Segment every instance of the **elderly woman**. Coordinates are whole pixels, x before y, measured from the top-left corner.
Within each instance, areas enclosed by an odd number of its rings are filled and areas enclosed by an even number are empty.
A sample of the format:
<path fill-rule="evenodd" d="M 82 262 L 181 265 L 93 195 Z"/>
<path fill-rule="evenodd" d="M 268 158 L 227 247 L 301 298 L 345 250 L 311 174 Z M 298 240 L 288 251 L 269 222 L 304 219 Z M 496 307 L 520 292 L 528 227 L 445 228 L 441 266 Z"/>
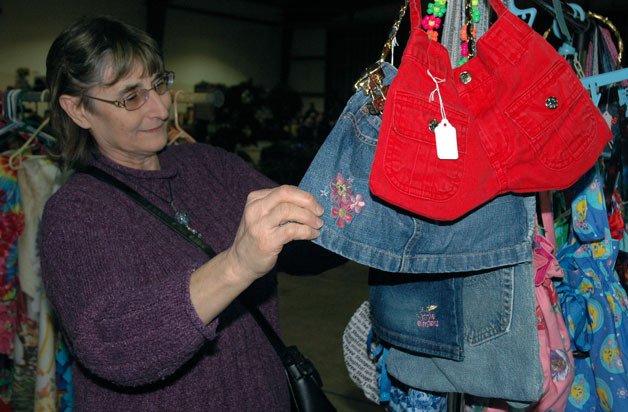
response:
<path fill-rule="evenodd" d="M 309 240 L 319 235 L 321 208 L 310 194 L 290 186 L 278 187 L 230 153 L 204 144 L 166 146 L 172 73 L 165 71 L 157 45 L 146 33 L 111 18 L 99 17 L 80 20 L 61 33 L 47 55 L 47 79 L 51 92 L 52 123 L 58 134 L 58 146 L 53 154 L 63 168 L 76 171 L 47 203 L 42 221 L 41 246 L 42 267 L 46 290 L 75 363 L 73 375 L 76 410 L 289 411 L 289 394 L 283 367 L 264 333 L 237 297 L 254 303 L 275 328 L 279 328 L 275 277 L 269 274 L 285 244 L 294 240 Z M 185 223 L 219 254 L 211 259 L 150 214 L 117 189 L 81 171 L 85 165 L 101 169 L 127 184 L 171 216 L 184 217 Z"/>

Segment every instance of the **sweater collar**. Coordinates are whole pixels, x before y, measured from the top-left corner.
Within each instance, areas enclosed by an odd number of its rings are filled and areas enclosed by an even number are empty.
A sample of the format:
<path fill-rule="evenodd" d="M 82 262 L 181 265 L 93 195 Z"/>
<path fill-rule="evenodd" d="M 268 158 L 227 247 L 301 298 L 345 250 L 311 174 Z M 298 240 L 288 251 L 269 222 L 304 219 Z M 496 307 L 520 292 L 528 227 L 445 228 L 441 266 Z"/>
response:
<path fill-rule="evenodd" d="M 98 151 L 93 154 L 93 159 L 90 163 L 94 166 L 102 169 L 105 171 L 111 172 L 137 178 L 149 179 L 172 178 L 176 176 L 178 171 L 176 163 L 172 161 L 166 152 L 168 151 L 168 146 L 158 154 L 160 162 L 161 170 L 144 170 L 127 167 L 113 161 Z"/>

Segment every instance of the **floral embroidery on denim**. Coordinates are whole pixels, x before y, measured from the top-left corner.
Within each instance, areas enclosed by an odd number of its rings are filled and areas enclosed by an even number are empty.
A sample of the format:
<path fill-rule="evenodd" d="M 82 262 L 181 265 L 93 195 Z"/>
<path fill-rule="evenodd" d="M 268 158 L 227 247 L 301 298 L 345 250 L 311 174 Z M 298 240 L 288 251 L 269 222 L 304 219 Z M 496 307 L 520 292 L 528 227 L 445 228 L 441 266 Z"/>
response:
<path fill-rule="evenodd" d="M 336 223 L 338 227 L 343 228 L 345 227 L 345 223 L 350 224 L 353 218 L 352 214 L 348 213 L 350 209 L 350 205 L 343 205 L 345 206 L 340 205 L 340 207 L 332 207 L 332 217 L 337 218 Z"/>
<path fill-rule="evenodd" d="M 363 195 L 358 193 L 354 194 L 352 184 L 354 180 L 350 178 L 346 179 L 339 171 L 335 177 L 329 184 L 330 192 L 326 189 L 321 190 L 321 196 L 325 197 L 329 197 L 334 206 L 332 206 L 332 217 L 336 219 L 336 225 L 341 228 L 352 222 L 355 214 L 360 214 L 362 210 L 366 205 Z"/>
<path fill-rule="evenodd" d="M 332 196 L 331 198 L 333 202 L 336 202 L 341 205 L 345 205 L 349 202 L 349 197 L 352 191 L 352 184 L 351 180 L 346 180 L 340 172 L 336 176 L 332 181 L 330 185 L 332 192 Z"/>
<path fill-rule="evenodd" d="M 363 196 L 360 194 L 356 194 L 355 196 L 353 195 L 350 196 L 350 209 L 354 211 L 359 214 L 364 206 L 365 206 L 365 202 Z"/>

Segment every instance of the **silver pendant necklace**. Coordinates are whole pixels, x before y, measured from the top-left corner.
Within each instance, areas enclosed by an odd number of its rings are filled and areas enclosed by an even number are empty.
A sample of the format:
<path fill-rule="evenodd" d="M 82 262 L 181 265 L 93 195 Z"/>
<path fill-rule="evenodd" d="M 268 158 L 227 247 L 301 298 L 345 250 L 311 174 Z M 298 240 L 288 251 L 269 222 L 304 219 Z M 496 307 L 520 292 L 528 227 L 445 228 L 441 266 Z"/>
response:
<path fill-rule="evenodd" d="M 171 182 L 170 180 L 167 180 L 169 192 L 170 201 L 169 202 L 170 207 L 174 210 L 174 219 L 180 224 L 184 226 L 193 234 L 199 238 L 202 238 L 201 234 L 197 230 L 193 229 L 190 225 L 189 213 L 186 211 L 177 209 L 175 205 L 174 199 Z"/>
<path fill-rule="evenodd" d="M 174 212 L 174 218 L 176 222 L 184 226 L 186 229 L 199 238 L 202 238 L 201 234 L 196 230 L 190 226 L 190 220 L 188 211 L 178 209 L 175 204 L 171 181 L 167 179 L 169 198 L 167 199 L 150 189 L 141 185 L 139 186 L 144 189 L 168 204 Z"/>

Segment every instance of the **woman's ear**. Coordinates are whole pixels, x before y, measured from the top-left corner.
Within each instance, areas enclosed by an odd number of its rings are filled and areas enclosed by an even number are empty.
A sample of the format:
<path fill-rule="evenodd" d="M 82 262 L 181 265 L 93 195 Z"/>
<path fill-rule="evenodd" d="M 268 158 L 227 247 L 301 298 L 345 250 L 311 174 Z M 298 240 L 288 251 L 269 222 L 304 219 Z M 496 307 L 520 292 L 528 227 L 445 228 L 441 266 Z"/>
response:
<path fill-rule="evenodd" d="M 80 97 L 76 96 L 64 95 L 59 96 L 59 103 L 62 108 L 71 119 L 80 127 L 84 129 L 91 129 L 91 123 L 86 115 L 84 106 L 80 104 Z"/>

